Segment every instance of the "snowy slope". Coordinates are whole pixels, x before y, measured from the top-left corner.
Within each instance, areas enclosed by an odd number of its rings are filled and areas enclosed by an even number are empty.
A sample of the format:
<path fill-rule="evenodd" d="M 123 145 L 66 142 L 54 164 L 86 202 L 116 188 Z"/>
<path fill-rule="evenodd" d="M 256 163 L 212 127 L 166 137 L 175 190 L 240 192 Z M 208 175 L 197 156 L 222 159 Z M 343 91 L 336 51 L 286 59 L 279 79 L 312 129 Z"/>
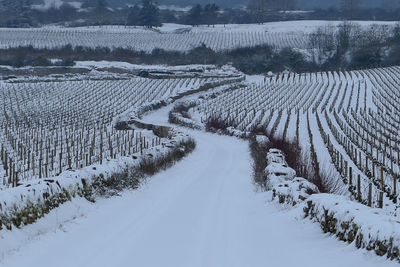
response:
<path fill-rule="evenodd" d="M 286 22 L 274 22 L 262 24 L 230 24 L 213 27 L 202 26 L 193 28 L 187 25 L 173 24 L 166 24 L 159 28 L 150 30 L 142 27 L 124 26 L 98 26 L 66 28 L 67 27 L 49 26 L 28 29 L 20 28 L 0 28 L 0 48 L 6 48 L 31 45 L 36 48 L 58 48 L 66 45 L 90 47 L 95 48 L 99 46 L 111 48 L 123 48 L 141 51 L 150 52 L 157 48 L 172 51 L 186 51 L 204 44 L 217 52 L 242 47 L 250 47 L 267 44 L 279 48 L 290 47 L 300 49 L 305 49 L 309 48 L 308 34 L 314 31 L 321 26 L 336 26 L 342 22 L 336 21 L 288 21 Z M 361 21 L 356 21 L 360 26 L 365 27 L 373 24 L 394 25 L 395 22 Z"/>

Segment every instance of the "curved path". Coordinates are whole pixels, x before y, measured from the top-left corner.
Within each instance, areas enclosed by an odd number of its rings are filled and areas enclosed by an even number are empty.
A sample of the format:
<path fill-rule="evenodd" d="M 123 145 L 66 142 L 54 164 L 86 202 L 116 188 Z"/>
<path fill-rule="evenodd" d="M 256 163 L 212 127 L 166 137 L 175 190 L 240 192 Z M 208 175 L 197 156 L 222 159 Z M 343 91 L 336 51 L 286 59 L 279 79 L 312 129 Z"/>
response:
<path fill-rule="evenodd" d="M 64 224 L 62 228 L 42 235 L 22 246 L 18 251 L 7 257 L 1 262 L 0 266 L 15 267 L 35 266 L 46 267 L 100 267 L 105 266 L 124 267 L 129 266 L 152 267 L 203 267 L 314 266 L 364 266 L 397 266 L 397 264 L 375 256 L 368 252 L 357 250 L 351 245 L 347 245 L 323 234 L 317 225 L 305 220 L 296 220 L 294 212 L 280 211 L 276 205 L 267 202 L 266 194 L 254 192 L 251 175 L 251 163 L 246 142 L 231 138 L 197 132 L 190 132 L 195 136 L 198 146 L 195 152 L 174 167 L 151 178 L 148 183 L 135 192 L 126 192 L 121 196 L 99 201 L 85 216 Z M 165 120 L 167 109 L 163 109 L 145 119 L 161 123 Z"/>

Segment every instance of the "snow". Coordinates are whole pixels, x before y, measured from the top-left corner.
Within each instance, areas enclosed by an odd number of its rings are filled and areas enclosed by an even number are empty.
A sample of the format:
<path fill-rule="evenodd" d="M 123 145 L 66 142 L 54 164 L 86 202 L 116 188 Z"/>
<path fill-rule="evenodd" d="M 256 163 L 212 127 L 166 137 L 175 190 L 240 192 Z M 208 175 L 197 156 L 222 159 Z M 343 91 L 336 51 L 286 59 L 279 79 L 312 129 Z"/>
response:
<path fill-rule="evenodd" d="M 354 236 L 361 236 L 360 246 L 364 248 L 371 247 L 377 250 L 382 248 L 373 243 L 375 242 L 386 244 L 391 249 L 400 248 L 400 220 L 392 216 L 387 215 L 384 210 L 371 208 L 361 204 L 354 202 L 343 196 L 327 194 L 318 194 L 312 196 L 307 199 L 307 204 L 311 203 L 312 207 L 310 219 L 319 222 L 328 224 L 327 219 L 329 215 L 335 218 L 335 228 L 336 234 L 342 233 L 345 238 L 349 238 L 352 227 L 356 229 Z M 301 209 L 306 210 L 306 205 L 304 205 Z M 343 226 L 347 223 L 347 227 Z M 353 241 L 356 238 L 352 237 Z"/>
<path fill-rule="evenodd" d="M 255 140 L 259 145 L 266 145 L 270 142 L 269 138 L 264 135 L 256 135 Z"/>
<path fill-rule="evenodd" d="M 267 160 L 268 164 L 276 163 L 281 164 L 287 164 L 285 158 L 285 157 L 282 151 L 278 149 L 270 148 L 267 155 Z"/>
<path fill-rule="evenodd" d="M 258 193 L 252 183 L 252 170 L 247 143 L 238 139 L 190 130 L 184 130 L 196 139 L 198 150 L 175 167 L 155 176 L 136 192 L 124 192 L 120 197 L 101 200 L 95 204 L 89 204 L 80 197 L 68 202 L 34 224 L 12 232 L 0 231 L 0 266 L 51 266 L 56 262 L 60 266 L 125 266 L 133 264 L 140 266 L 264 266 L 268 263 L 274 266 L 308 265 L 313 266 L 393 266 L 398 263 L 375 257 L 373 252 L 356 251 L 354 244 L 349 246 L 321 233 L 319 226 L 303 219 L 305 205 L 310 201 L 315 204 L 314 222 L 324 221 L 326 209 L 336 215 L 339 230 L 343 222 L 353 222 L 360 227 L 360 231 L 366 239 L 364 248 L 368 246 L 369 241 L 392 240 L 394 245 L 400 245 L 399 221 L 382 210 L 372 209 L 351 201 L 347 197 L 321 194 L 308 196 L 317 191 L 316 187 L 302 178 L 296 177 L 295 171 L 288 167 L 281 151 L 271 150 L 267 157 L 269 164 L 266 171 L 275 193 L 281 196 L 289 196 L 296 204 L 307 199 L 306 203 L 288 211 L 283 211 L 270 201 L 271 193 Z M 0 192 L 0 199 L 6 199 L 6 209 L 21 206 L 34 201 L 39 193 L 49 190 L 41 181 L 31 181 L 35 190 L 23 195 L 24 187 Z M 328 107 L 342 103 L 354 106 L 358 102 L 350 103 L 352 92 L 346 92 L 343 84 L 337 83 L 330 95 L 314 93 L 305 96 L 325 100 Z M 333 167 L 328 153 L 318 129 L 316 117 L 311 115 L 310 120 L 313 136 L 313 142 L 322 168 Z M 79 180 L 91 173 L 89 168 L 61 175 L 58 179 L 62 187 L 79 186 Z M 171 105 L 142 117 L 142 122 L 166 125 Z M 284 111 L 281 117 L 272 109 L 273 115 L 267 129 L 277 126 L 276 134 L 282 133 L 288 113 Z M 116 66 L 133 70 L 141 66 L 112 62 L 82 62 L 80 66 L 95 67 Z M 300 141 L 305 148 L 309 145 L 304 112 L 300 116 Z M 140 108 L 133 107 L 122 116 L 139 120 L 151 103 Z M 238 115 L 252 122 L 268 114 L 254 113 L 254 120 L 244 110 Z M 247 132 L 230 127 L 226 133 L 239 137 L 248 136 Z M 120 164 L 100 166 L 94 175 L 112 168 L 121 169 Z M 255 84 L 263 80 L 262 76 L 248 76 L 246 82 Z M 346 77 L 341 74 L 331 74 L 337 81 L 345 81 Z M 256 140 L 260 143 L 268 142 L 267 138 L 257 135 Z M 291 132 L 295 130 L 295 116 L 291 115 Z M 123 159 L 121 164 L 133 164 L 133 159 Z M 205 102 L 211 92 L 200 94 Z M 334 141 L 335 147 L 344 153 L 338 142 Z M 214 89 L 218 92 L 224 92 L 224 86 Z M 323 120 L 323 128 L 328 130 L 327 121 Z M 194 95 L 183 99 L 195 101 Z M 59 189 L 49 187 L 53 192 Z M 163 70 L 168 67 L 156 66 Z M 166 98 L 165 103 L 173 102 Z M 185 123 L 192 123 L 188 118 Z M 176 89 L 177 95 L 182 91 Z"/>
<path fill-rule="evenodd" d="M 214 78 L 210 80 L 206 80 L 203 84 L 198 84 L 198 83 L 190 85 L 186 84 L 182 89 L 182 84 L 180 89 L 164 98 L 163 98 L 149 102 L 138 107 L 133 106 L 133 107 L 120 114 L 113 118 L 112 126 L 120 122 L 131 122 L 135 121 L 141 123 L 140 119 L 142 115 L 153 110 L 155 107 L 173 103 L 176 99 L 180 99 L 188 95 L 195 94 L 199 92 L 204 92 L 215 88 L 217 92 L 225 88 L 229 88 L 235 83 L 242 79 L 239 77 L 231 77 L 227 79 L 220 79 Z"/>
<path fill-rule="evenodd" d="M 226 129 L 226 133 L 231 136 L 234 136 L 238 138 L 247 138 L 249 137 L 251 133 L 249 132 L 247 132 L 235 129 L 234 127 L 229 127 L 227 128 Z"/>
<path fill-rule="evenodd" d="M 105 199 L 95 204 L 95 208 L 90 208 L 85 216 L 77 218 L 69 222 L 60 223 L 61 228 L 54 224 L 52 229 L 31 239 L 13 240 L 13 236 L 3 236 L 2 242 L 21 241 L 16 252 L 6 256 L 0 266 L 15 267 L 30 265 L 44 267 L 56 264 L 60 267 L 81 266 L 155 266 L 177 267 L 184 266 L 230 266 L 277 266 L 366 266 L 399 266 L 394 262 L 374 256 L 370 252 L 359 251 L 332 238 L 322 235 L 318 226 L 305 220 L 296 220 L 294 212 L 280 211 L 274 204 L 266 200 L 267 195 L 255 192 L 251 179 L 251 163 L 246 142 L 237 139 L 187 130 L 197 141 L 198 149 L 190 156 L 173 168 L 157 175 L 137 191 L 123 193 L 121 197 Z M 169 109 L 165 108 L 146 117 L 146 121 L 166 124 Z M 51 220 L 47 216 L 41 223 Z"/>
<path fill-rule="evenodd" d="M 221 118 L 229 118 L 238 130 L 249 129 L 255 126 L 264 127 L 270 134 L 274 133 L 274 137 L 282 138 L 284 132 L 286 139 L 295 140 L 296 134 L 304 154 L 309 153 L 311 140 L 315 149 L 320 168 L 324 174 L 329 175 L 334 193 L 349 195 L 349 188 L 342 176 L 347 172 L 339 173 L 337 163 L 330 154 L 325 143 L 328 135 L 335 150 L 341 154 L 344 161 L 348 161 L 347 167 L 351 167 L 356 175 L 360 174 L 362 179 L 361 188 L 363 200 L 366 200 L 369 181 L 366 173 L 365 163 L 361 162 L 361 166 L 357 167 L 352 163 L 354 159 L 348 155 L 348 144 L 355 144 L 364 162 L 367 155 L 362 146 L 371 147 L 375 158 L 396 172 L 398 168 L 397 160 L 391 160 L 382 153 L 377 144 L 373 148 L 354 136 L 351 132 L 356 132 L 377 120 L 392 121 L 394 125 L 397 119 L 383 117 L 386 112 L 385 102 L 388 102 L 389 112 L 396 109 L 396 101 L 389 101 L 395 98 L 398 71 L 397 67 L 359 71 L 298 74 L 288 73 L 269 78 L 265 83 L 265 78 L 261 76 L 246 76 L 247 87 L 240 89 L 201 103 L 195 111 L 198 118 L 205 120 L 212 114 L 221 116 Z M 394 215 L 398 214 L 398 205 L 385 197 L 384 201 L 386 210 Z M 391 173 L 385 177 L 387 186 L 386 192 L 393 191 L 392 187 L 393 181 Z M 387 136 L 395 135 L 397 129 L 389 129 L 381 133 L 378 126 L 378 136 L 382 134 Z M 379 188 L 373 187 L 373 199 L 375 206 Z M 307 127 L 309 122 L 313 139 L 310 140 Z M 371 111 L 372 115 L 366 115 L 367 109 Z M 395 138 L 389 142 L 393 147 Z M 386 148 L 386 155 L 392 153 Z M 317 118 L 317 114 L 321 121 L 320 126 Z M 375 134 L 371 131 L 369 139 Z M 338 118 L 334 115 L 333 110 L 338 114 Z M 335 135 L 337 129 L 341 133 Z M 381 140 L 374 141 L 379 144 Z"/>
<path fill-rule="evenodd" d="M 47 199 L 62 193 L 67 192 L 73 197 L 80 192 L 87 186 L 90 187 L 95 180 L 102 176 L 104 180 L 112 179 L 113 174 L 119 174 L 134 168 L 138 167 L 142 159 L 162 157 L 166 153 L 178 142 L 187 138 L 184 134 L 177 132 L 171 140 L 163 140 L 160 146 L 155 147 L 143 150 L 143 153 L 137 153 L 132 155 L 132 157 L 119 157 L 116 159 L 104 160 L 103 164 L 96 164 L 77 170 L 66 171 L 55 177 L 50 177 L 46 179 L 37 179 L 26 182 L 17 187 L 7 188 L 0 190 L 0 218 L 5 224 L 9 221 L 13 219 L 16 215 L 32 205 L 37 206 L 45 205 Z"/>
<path fill-rule="evenodd" d="M 342 21 L 288 21 L 286 22 L 274 22 L 262 24 L 228 24 L 209 27 L 202 25 L 198 27 L 192 27 L 187 25 L 171 24 L 165 24 L 161 27 L 154 29 L 148 29 L 143 27 L 106 25 L 81 27 L 66 27 L 49 25 L 39 28 L 20 29 L 10 28 L 0 28 L 0 48 L 6 48 L 31 45 L 36 48 L 58 48 L 66 45 L 96 48 L 100 44 L 111 49 L 120 48 L 132 49 L 138 51 L 151 52 L 155 49 L 162 49 L 170 51 L 187 51 L 203 44 L 216 51 L 230 50 L 240 47 L 252 47 L 258 45 L 268 44 L 277 48 L 283 48 L 290 47 L 302 51 L 309 48 L 308 35 L 322 25 L 336 27 Z M 367 27 L 374 24 L 387 25 L 394 25 L 395 22 L 364 21 L 364 22 L 354 21 L 362 27 Z"/>
<path fill-rule="evenodd" d="M 97 206 L 81 197 L 76 197 L 56 209 L 49 212 L 44 219 L 40 219 L 34 224 L 26 226 L 22 229 L 15 229 L 12 231 L 3 231 L 0 235 L 0 266 L 3 260 L 23 247 L 33 241 L 40 239 L 42 236 L 60 231 L 64 231 L 64 225 L 74 223 L 75 219 L 84 217 Z"/>
<path fill-rule="evenodd" d="M 106 162 L 102 165 L 96 164 L 78 170 L 66 171 L 56 177 L 51 177 L 47 179 L 36 179 L 25 183 L 17 187 L 0 190 L 0 216 L 12 216 L 13 213 L 19 212 L 33 203 L 37 203 L 41 204 L 45 202 L 46 198 L 43 196 L 47 193 L 51 196 L 61 193 L 65 190 L 74 194 L 84 187 L 82 179 L 90 183 L 101 174 L 105 175 L 106 179 L 114 173 L 120 173 L 129 166 L 136 166 L 140 161 L 127 157 L 120 157 L 120 158 Z"/>
<path fill-rule="evenodd" d="M 323 216 L 323 210 L 329 210 L 329 212 L 335 213 L 340 220 L 341 221 L 354 221 L 356 224 L 361 226 L 361 231 L 365 235 L 363 236 L 372 238 L 377 237 L 388 240 L 392 237 L 394 237 L 393 241 L 395 245 L 400 246 L 400 220 L 392 216 L 387 215 L 382 209 L 368 207 L 359 203 L 354 202 L 343 196 L 328 194 L 320 194 L 311 196 L 308 200 L 315 204 L 317 209 L 321 210 L 321 216 Z"/>
<path fill-rule="evenodd" d="M 119 68 L 129 70 L 137 70 L 160 71 L 187 71 L 189 70 L 204 71 L 208 69 L 215 69 L 216 67 L 212 65 L 193 65 L 177 66 L 155 65 L 144 65 L 132 64 L 127 62 L 115 61 L 77 61 L 74 67 L 85 68 Z"/>
<path fill-rule="evenodd" d="M 265 172 L 267 184 L 267 188 L 270 189 L 277 187 L 278 188 L 282 186 L 287 188 L 287 183 L 294 179 L 296 175 L 296 171 L 287 164 L 285 156 L 281 150 L 273 148 L 270 148 L 267 154 L 267 161 L 268 165 L 265 169 Z"/>
<path fill-rule="evenodd" d="M 246 82 L 250 84 L 254 84 L 257 85 L 261 83 L 266 80 L 267 77 L 263 75 L 246 75 Z"/>
<path fill-rule="evenodd" d="M 277 195 L 280 202 L 282 203 L 286 202 L 294 205 L 302 202 L 309 198 L 313 194 L 320 193 L 316 186 L 303 178 L 297 177 L 292 180 L 276 184 L 273 187 L 273 193 Z M 286 199 L 282 200 L 280 199 L 281 197 Z"/>
<path fill-rule="evenodd" d="M 197 27 L 192 28 L 192 32 L 232 32 L 255 31 L 261 32 L 282 33 L 311 33 L 319 27 L 324 26 L 337 26 L 344 21 L 336 21 L 314 20 L 299 20 L 297 21 L 289 21 L 269 22 L 261 24 L 224 24 L 216 25 L 213 27 L 209 27 L 205 25 L 201 25 Z M 396 22 L 384 21 L 351 21 L 363 27 L 367 27 L 373 25 L 395 25 Z M 165 23 L 162 27 L 159 28 L 161 32 L 165 29 L 175 28 L 174 29 L 189 27 L 187 25 L 171 24 Z"/>

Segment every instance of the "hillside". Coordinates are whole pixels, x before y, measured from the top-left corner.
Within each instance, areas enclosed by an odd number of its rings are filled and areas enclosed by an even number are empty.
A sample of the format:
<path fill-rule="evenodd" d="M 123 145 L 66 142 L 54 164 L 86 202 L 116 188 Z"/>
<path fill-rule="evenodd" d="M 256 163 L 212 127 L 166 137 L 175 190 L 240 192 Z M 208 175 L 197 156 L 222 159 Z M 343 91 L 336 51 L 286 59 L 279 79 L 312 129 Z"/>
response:
<path fill-rule="evenodd" d="M 290 14 L 340 14 L 344 12 L 328 10 L 317 12 L 278 12 L 288 20 L 226 22 L 224 15 L 252 16 L 253 12 L 230 10 L 219 12 L 212 7 L 160 24 L 156 5 L 148 3 L 139 8 L 109 8 L 105 6 L 76 10 L 69 7 L 53 8 L 50 0 L 32 9 L 23 6 L 21 17 L 3 12 L 10 20 L 0 28 L 0 154 L 0 267 L 49 266 L 72 267 L 257 267 L 332 266 L 394 267 L 400 264 L 400 24 L 384 15 L 397 11 L 368 10 L 384 14 L 383 20 L 339 20 L 335 17 L 319 20 L 290 20 Z M 78 25 L 55 23 L 69 9 Z M 39 20 L 44 15 L 56 17 L 42 24 L 28 24 L 27 17 L 31 13 Z M 129 11 L 129 19 L 116 24 L 99 18 L 126 18 Z M 159 17 L 183 13 L 163 10 Z M 90 24 L 79 18 L 93 16 Z"/>

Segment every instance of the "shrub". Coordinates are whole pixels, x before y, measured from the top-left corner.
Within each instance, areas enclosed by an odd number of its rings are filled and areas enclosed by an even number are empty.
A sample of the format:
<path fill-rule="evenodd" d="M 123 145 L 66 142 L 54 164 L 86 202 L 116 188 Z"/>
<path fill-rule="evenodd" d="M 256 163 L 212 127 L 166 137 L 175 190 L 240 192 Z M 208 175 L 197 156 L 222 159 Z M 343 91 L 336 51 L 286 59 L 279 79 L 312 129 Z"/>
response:
<path fill-rule="evenodd" d="M 155 174 L 161 171 L 166 169 L 171 166 L 175 163 L 180 160 L 186 155 L 190 153 L 195 149 L 196 145 L 195 141 L 192 139 L 187 139 L 189 140 L 182 141 L 171 151 L 161 157 L 154 157 L 153 155 L 149 155 L 144 159 L 142 161 L 139 166 L 139 172 L 150 176 Z"/>
<path fill-rule="evenodd" d="M 217 117 L 211 117 L 206 121 L 205 125 L 206 131 L 212 132 L 221 131 L 225 131 L 228 127 L 232 126 L 225 120 Z"/>
<path fill-rule="evenodd" d="M 267 153 L 269 149 L 270 145 L 269 143 L 264 143 L 264 144 L 257 142 L 256 138 L 255 137 L 251 139 L 249 144 L 250 148 L 250 152 L 253 160 L 253 172 L 254 182 L 259 186 L 264 189 L 265 189 L 266 181 L 266 176 L 264 171 L 266 166 L 267 166 Z"/>

